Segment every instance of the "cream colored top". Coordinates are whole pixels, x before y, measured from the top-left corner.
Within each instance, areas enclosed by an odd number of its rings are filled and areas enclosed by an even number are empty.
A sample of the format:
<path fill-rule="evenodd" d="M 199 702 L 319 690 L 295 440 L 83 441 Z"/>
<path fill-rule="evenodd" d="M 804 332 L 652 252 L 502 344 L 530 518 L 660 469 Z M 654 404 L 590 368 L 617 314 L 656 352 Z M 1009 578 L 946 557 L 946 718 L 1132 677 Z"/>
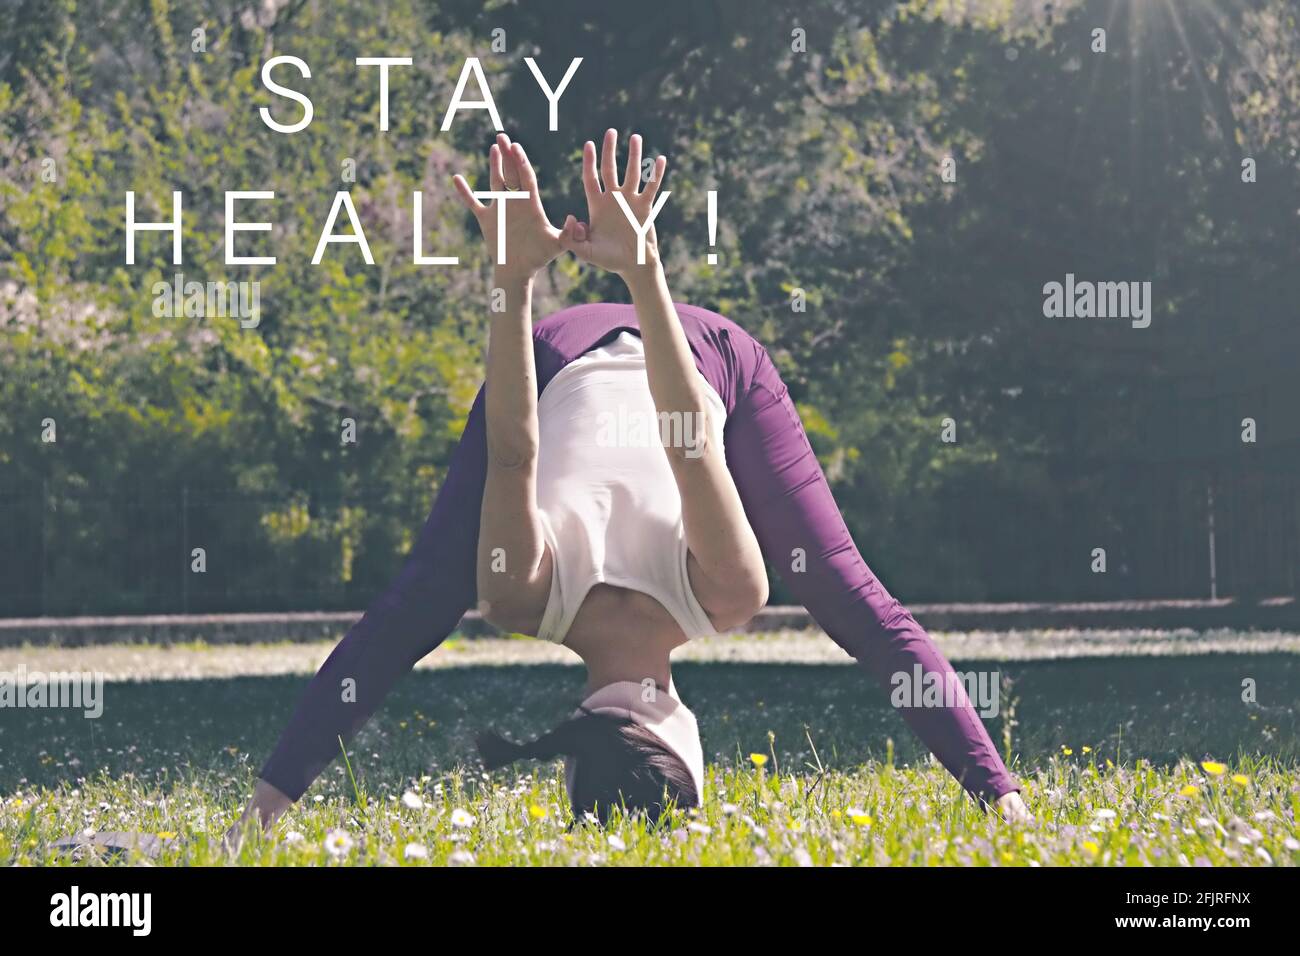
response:
<path fill-rule="evenodd" d="M 537 637 L 558 643 L 563 641 L 590 588 L 601 582 L 649 594 L 663 605 L 689 638 L 716 633 L 690 586 L 681 499 L 663 444 L 701 450 L 703 425 L 696 416 L 658 415 L 650 392 L 643 345 L 638 336 L 624 331 L 615 341 L 582 355 L 553 376 L 537 400 L 540 436 L 537 491 L 542 527 L 554 559 L 551 589 Z M 725 407 L 715 389 L 700 375 L 703 393 L 710 408 L 711 440 L 721 452 Z"/>

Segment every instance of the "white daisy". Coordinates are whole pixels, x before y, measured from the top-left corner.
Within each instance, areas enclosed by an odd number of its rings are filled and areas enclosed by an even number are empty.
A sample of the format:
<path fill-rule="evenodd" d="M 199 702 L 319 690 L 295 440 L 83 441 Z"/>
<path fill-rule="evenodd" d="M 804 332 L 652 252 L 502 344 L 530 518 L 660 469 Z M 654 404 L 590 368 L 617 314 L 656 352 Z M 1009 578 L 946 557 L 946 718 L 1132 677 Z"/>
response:
<path fill-rule="evenodd" d="M 347 855 L 353 849 L 354 841 L 346 831 L 339 829 L 333 829 L 327 833 L 324 843 L 324 848 L 332 857 L 341 858 Z"/>
<path fill-rule="evenodd" d="M 460 828 L 468 828 L 473 826 L 475 822 L 475 817 L 467 811 L 462 808 L 455 808 L 451 814 L 451 822 L 453 826 Z"/>

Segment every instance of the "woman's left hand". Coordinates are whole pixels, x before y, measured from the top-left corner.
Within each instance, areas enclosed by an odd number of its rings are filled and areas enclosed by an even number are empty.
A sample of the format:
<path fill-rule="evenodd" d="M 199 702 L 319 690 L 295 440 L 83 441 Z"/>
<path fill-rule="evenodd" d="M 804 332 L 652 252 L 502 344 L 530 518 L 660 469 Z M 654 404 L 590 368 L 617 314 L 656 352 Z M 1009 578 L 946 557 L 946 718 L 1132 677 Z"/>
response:
<path fill-rule="evenodd" d="M 583 145 L 582 175 L 588 206 L 589 222 L 581 222 L 570 216 L 566 218 L 560 237 L 561 244 L 583 261 L 619 275 L 627 280 L 637 273 L 652 272 L 660 267 L 657 237 L 653 224 L 646 229 L 643 256 L 638 262 L 642 244 L 625 211 L 616 196 L 620 196 L 630 213 L 642 224 L 648 221 L 666 171 L 667 160 L 662 156 L 657 157 L 647 183 L 641 187 L 642 138 L 639 134 L 631 136 L 625 170 L 621 182 L 616 169 L 617 131 L 611 128 L 606 132 L 602 146 L 598 178 L 595 144 L 589 141 Z"/>
<path fill-rule="evenodd" d="M 512 142 L 503 132 L 489 151 L 489 175 L 491 192 L 516 191 L 528 194 L 526 199 L 494 200 L 488 206 L 479 201 L 463 176 L 458 174 L 452 179 L 462 203 L 474 214 L 494 263 L 497 281 L 528 281 L 562 252 L 559 232 L 550 222 L 542 205 L 536 175 L 522 146 Z M 504 203 L 504 236 L 499 232 L 497 203 Z M 505 263 L 499 262 L 498 248 L 501 237 L 505 243 Z"/>

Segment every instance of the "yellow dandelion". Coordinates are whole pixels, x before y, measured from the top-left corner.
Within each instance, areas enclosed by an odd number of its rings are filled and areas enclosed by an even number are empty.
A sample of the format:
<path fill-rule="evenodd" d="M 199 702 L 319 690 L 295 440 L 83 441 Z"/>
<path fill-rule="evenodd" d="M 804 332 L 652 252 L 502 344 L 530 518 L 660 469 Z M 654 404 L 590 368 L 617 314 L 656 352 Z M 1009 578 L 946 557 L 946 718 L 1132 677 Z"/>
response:
<path fill-rule="evenodd" d="M 1240 774 L 1236 774 L 1231 777 L 1232 782 L 1238 786 L 1243 788 L 1249 786 L 1250 780 L 1246 775 Z"/>
<path fill-rule="evenodd" d="M 1220 776 L 1225 773 L 1227 768 L 1225 764 L 1212 761 L 1202 761 L 1201 766 L 1205 772 L 1214 776 Z"/>
<path fill-rule="evenodd" d="M 1064 755 L 1069 756 L 1073 754 L 1073 750 L 1067 746 L 1062 745 L 1062 751 Z"/>
<path fill-rule="evenodd" d="M 158 838 L 166 840 L 173 839 L 176 837 L 176 833 L 172 831 L 163 831 L 156 834 Z"/>
<path fill-rule="evenodd" d="M 1179 790 L 1179 795 L 1183 797 L 1192 797 L 1196 796 L 1199 790 L 1194 784 L 1187 784 Z"/>
<path fill-rule="evenodd" d="M 834 819 L 839 821 L 842 817 L 842 813 L 837 809 L 831 811 L 830 816 Z"/>
<path fill-rule="evenodd" d="M 762 768 L 767 763 L 768 759 L 766 755 L 758 753 L 752 753 L 749 755 L 751 761 L 755 767 Z"/>
<path fill-rule="evenodd" d="M 861 810 L 855 809 L 851 809 L 846 812 L 849 818 L 854 824 L 865 827 L 871 826 L 874 821 L 872 817 Z"/>
<path fill-rule="evenodd" d="M 1099 854 L 1100 850 L 1099 845 L 1095 842 L 1090 840 L 1084 842 L 1083 847 L 1088 853 L 1095 857 Z"/>
<path fill-rule="evenodd" d="M 548 813 L 547 809 L 543 807 L 533 804 L 529 809 L 529 813 L 532 818 L 539 820 L 547 818 Z"/>
<path fill-rule="evenodd" d="M 1092 752 L 1092 747 L 1084 745 L 1081 749 L 1082 753 L 1086 754 Z"/>

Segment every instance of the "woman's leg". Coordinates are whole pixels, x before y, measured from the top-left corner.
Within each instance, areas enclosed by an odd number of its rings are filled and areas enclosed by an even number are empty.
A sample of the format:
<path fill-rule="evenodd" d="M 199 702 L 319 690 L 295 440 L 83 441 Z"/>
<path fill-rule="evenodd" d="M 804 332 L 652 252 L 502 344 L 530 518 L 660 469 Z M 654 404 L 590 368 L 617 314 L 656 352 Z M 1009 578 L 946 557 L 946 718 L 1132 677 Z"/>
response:
<path fill-rule="evenodd" d="M 874 576 L 856 548 L 785 387 L 765 351 L 757 349 L 752 383 L 727 422 L 727 459 L 749 519 L 763 551 L 797 599 L 831 637 L 888 688 L 896 674 L 912 681 L 918 665 L 924 674 L 937 674 L 947 688 L 954 671 L 924 630 Z M 974 795 L 990 801 L 1019 787 L 1004 765 L 973 707 L 963 693 L 953 706 L 900 708 L 906 721 L 942 763 Z"/>
<path fill-rule="evenodd" d="M 506 312 L 491 315 L 486 381 L 487 466 L 477 550 L 477 587 L 480 609 L 491 622 L 504 629 L 535 634 L 549 596 L 553 564 L 544 540 L 536 495 L 539 430 L 537 410 L 538 390 L 531 317 L 531 284 L 506 289 Z"/>
<path fill-rule="evenodd" d="M 722 630 L 742 624 L 754 615 L 767 599 L 767 581 L 762 555 L 721 449 L 708 439 L 714 430 L 688 340 L 673 305 L 662 271 L 656 268 L 627 279 L 645 349 L 649 386 L 658 414 L 679 425 L 671 431 L 684 440 L 665 446 L 682 502 L 684 529 L 689 553 L 688 569 L 694 594 L 716 628 Z"/>
<path fill-rule="evenodd" d="M 394 581 L 339 642 L 303 693 L 276 746 L 259 773 L 259 778 L 296 801 L 328 764 L 340 755 L 340 739 L 347 743 L 379 707 L 396 682 L 449 635 L 476 600 L 481 513 L 488 511 L 487 537 L 498 534 L 497 509 L 483 507 L 491 472 L 497 472 L 497 496 L 504 507 L 528 508 L 522 491 L 501 491 L 511 480 L 508 456 L 519 451 L 508 427 L 497 433 L 503 444 L 494 450 L 499 465 L 489 468 L 487 415 L 488 391 L 486 385 L 477 395 L 431 511 L 411 551 Z M 531 539 L 525 534 L 514 538 L 508 530 L 496 539 L 505 550 L 508 569 L 512 552 L 528 553 Z M 494 337 L 501 359 L 507 337 L 518 322 Z M 523 424 L 526 433 L 526 420 L 521 416 L 501 419 Z M 529 357 L 533 347 L 531 332 L 526 330 Z M 536 386 L 530 378 L 527 387 L 533 390 L 534 414 Z M 495 398 L 509 395 L 504 387 Z"/>
<path fill-rule="evenodd" d="M 452 632 L 475 599 L 474 559 L 486 470 L 485 393 L 480 389 L 430 513 L 410 553 L 393 583 L 375 600 L 335 648 L 305 690 L 275 748 L 258 775 L 295 802 L 340 751 L 340 738 L 348 742 L 381 704 L 395 683 Z"/>

